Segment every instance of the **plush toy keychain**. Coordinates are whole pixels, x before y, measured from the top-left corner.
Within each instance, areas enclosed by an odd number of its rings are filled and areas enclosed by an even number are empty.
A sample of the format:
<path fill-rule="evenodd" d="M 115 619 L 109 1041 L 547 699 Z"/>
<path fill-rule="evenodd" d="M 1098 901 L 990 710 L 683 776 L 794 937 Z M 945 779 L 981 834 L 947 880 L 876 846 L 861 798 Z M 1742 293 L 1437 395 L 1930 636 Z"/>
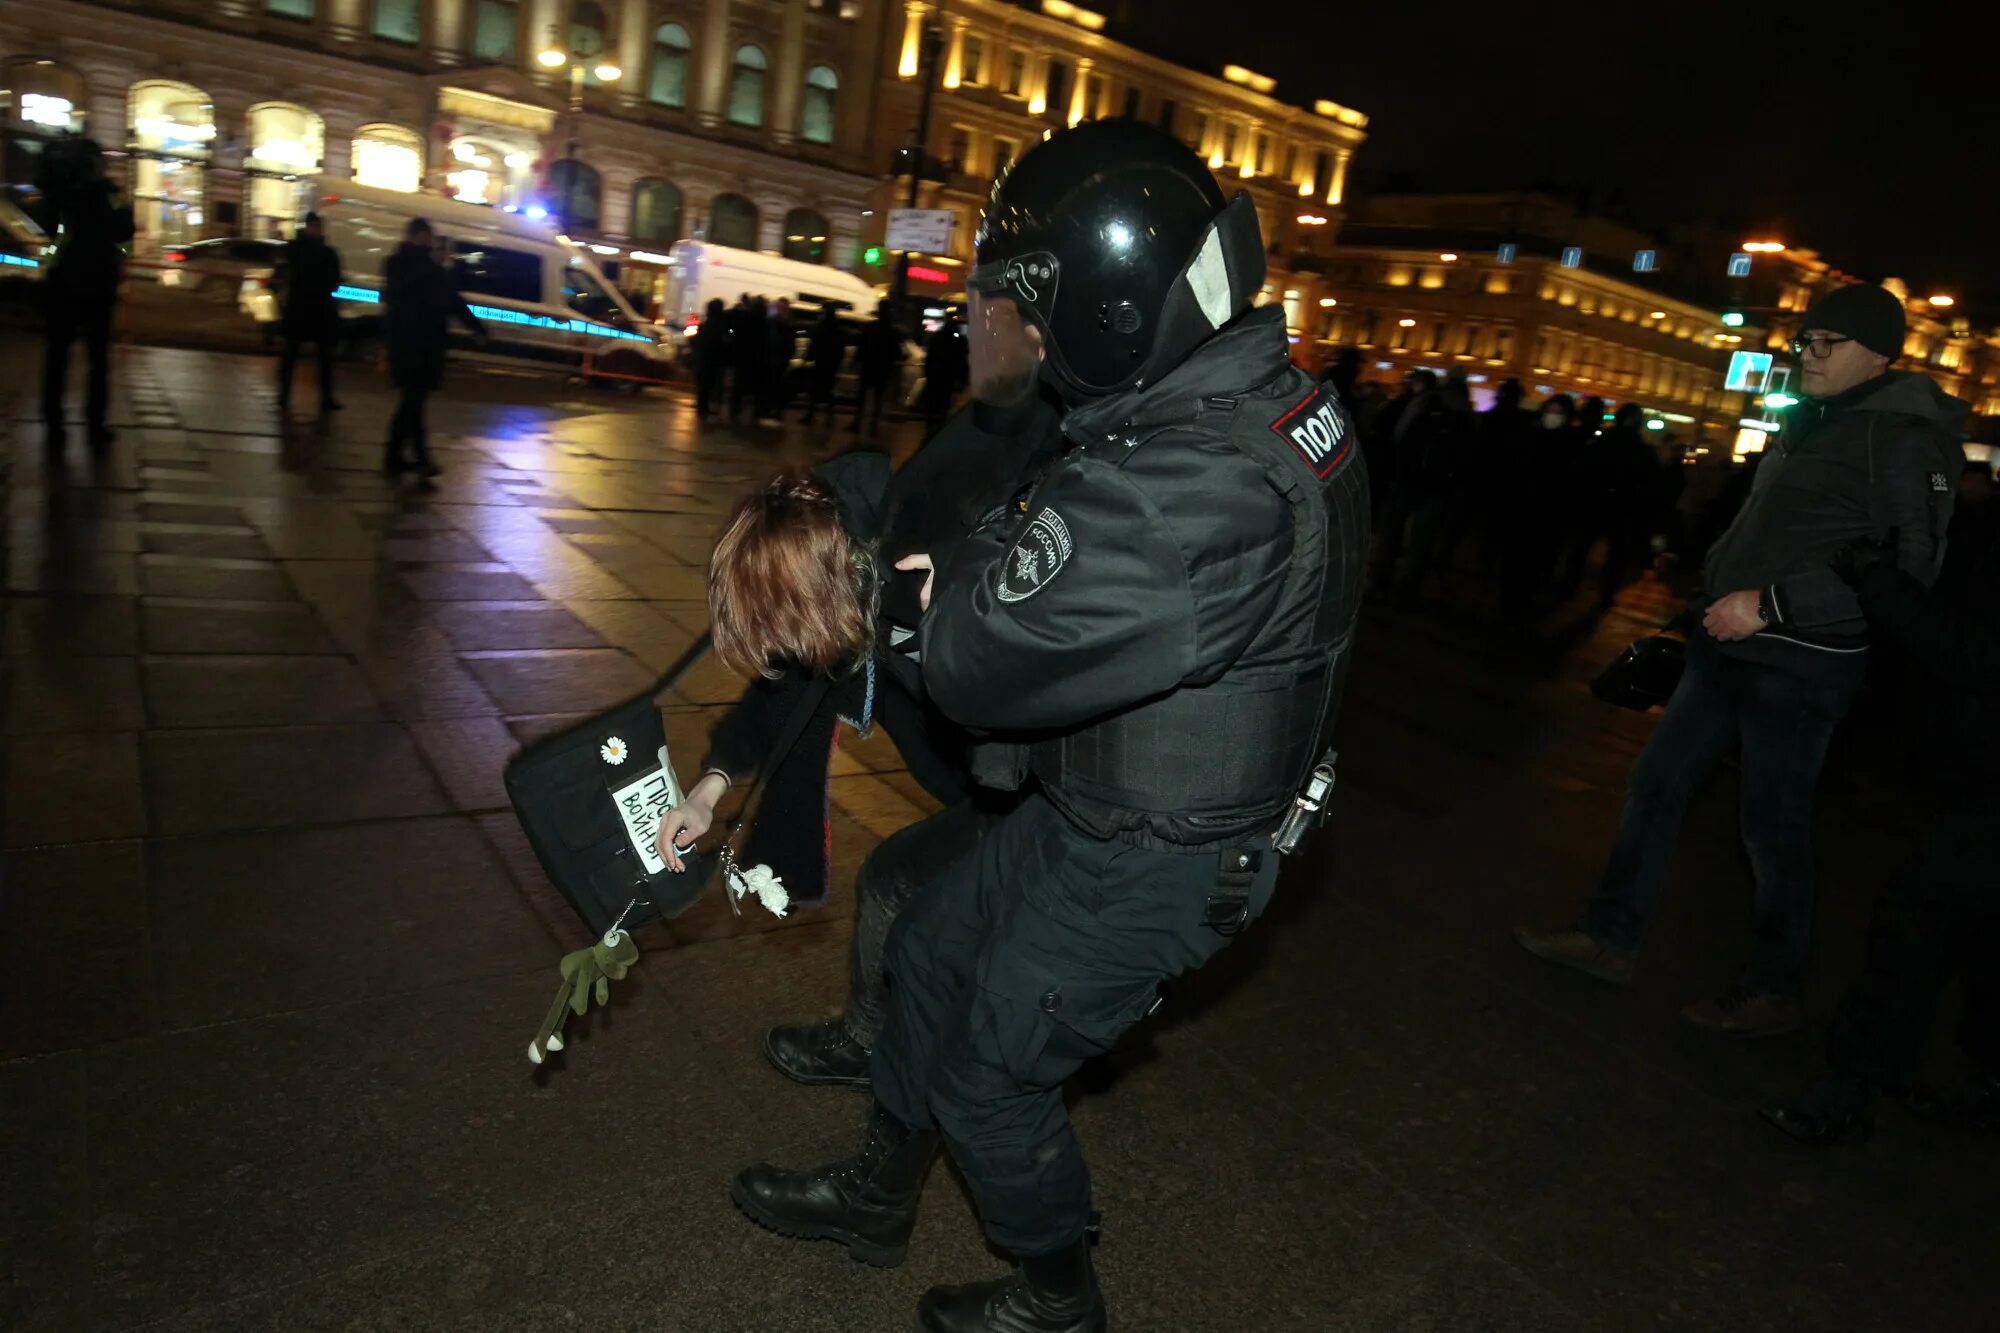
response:
<path fill-rule="evenodd" d="M 527 1051 L 530 1061 L 538 1065 L 543 1062 L 546 1052 L 563 1050 L 562 1030 L 571 1011 L 581 1018 L 587 1011 L 593 992 L 599 1007 L 607 1006 L 611 981 L 623 979 L 640 954 L 633 936 L 614 925 L 597 943 L 564 956 L 559 963 L 563 980 L 551 1009 Z"/>

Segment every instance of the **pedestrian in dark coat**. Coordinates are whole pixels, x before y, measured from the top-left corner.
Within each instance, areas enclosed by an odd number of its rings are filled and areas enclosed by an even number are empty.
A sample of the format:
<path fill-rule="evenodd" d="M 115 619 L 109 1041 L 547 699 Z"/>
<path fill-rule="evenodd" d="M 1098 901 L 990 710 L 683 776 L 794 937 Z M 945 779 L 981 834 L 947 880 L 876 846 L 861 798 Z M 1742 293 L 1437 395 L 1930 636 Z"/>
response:
<path fill-rule="evenodd" d="M 43 154 L 40 183 L 55 220 L 58 237 L 43 286 L 46 303 L 43 409 L 48 449 L 58 453 L 64 445 L 64 405 L 70 345 L 81 338 L 89 360 L 85 419 L 92 448 L 105 448 L 114 436 L 107 423 L 110 326 L 122 276 L 123 246 L 135 235 L 131 206 L 103 175 L 101 148 L 91 139 L 62 137 L 53 142 Z"/>
<path fill-rule="evenodd" d="M 428 221 L 417 217 L 408 224 L 404 243 L 385 265 L 383 294 L 384 320 L 391 379 L 401 392 L 386 447 L 384 471 L 392 476 L 414 468 L 427 479 L 439 472 L 428 451 L 423 413 L 425 400 L 442 382 L 449 322 L 456 318 L 483 341 L 486 332 L 457 291 L 451 273 L 439 261 L 434 250 L 434 234 Z"/>
<path fill-rule="evenodd" d="M 729 364 L 729 344 L 732 318 L 720 297 L 708 302 L 695 335 L 693 350 L 697 388 L 697 413 L 700 420 L 707 420 L 721 393 L 725 373 Z"/>
<path fill-rule="evenodd" d="M 281 326 L 283 341 L 278 374 L 278 403 L 281 416 L 288 411 L 294 372 L 301 344 L 309 341 L 315 347 L 321 414 L 341 408 L 333 393 L 333 361 L 339 335 L 339 322 L 335 293 L 343 282 L 338 252 L 325 241 L 322 221 L 316 212 L 308 213 L 299 232 L 287 243 L 281 262 L 282 309 Z"/>
<path fill-rule="evenodd" d="M 892 321 L 890 303 L 879 303 L 874 320 L 861 333 L 857 348 L 857 367 L 859 383 L 856 416 L 849 430 L 859 433 L 872 399 L 874 428 L 880 429 L 884 398 L 891 395 L 896 374 L 905 354 L 903 336 Z"/>
<path fill-rule="evenodd" d="M 828 306 L 812 329 L 808 347 L 808 358 L 810 374 L 807 409 L 803 420 L 804 424 L 812 424 L 817 410 L 823 405 L 830 423 L 832 418 L 835 386 L 845 353 L 845 338 L 834 309 Z"/>
<path fill-rule="evenodd" d="M 730 423 L 735 424 L 747 399 L 754 413 L 757 407 L 769 361 L 768 340 L 768 313 L 763 300 L 745 295 L 733 313 L 731 345 L 732 373 L 729 412 Z"/>
<path fill-rule="evenodd" d="M 1600 609 L 1611 607 L 1620 588 L 1651 565 L 1651 540 L 1659 525 L 1662 486 L 1660 462 L 1646 435 L 1643 409 L 1629 402 L 1619 408 L 1613 426 L 1598 444 L 1602 467 L 1603 523 L 1607 544 L 1599 604 Z"/>
<path fill-rule="evenodd" d="M 943 321 L 927 340 L 925 350 L 925 381 L 923 395 L 926 439 L 936 434 L 941 428 L 966 377 L 968 361 L 963 327 L 954 315 Z"/>

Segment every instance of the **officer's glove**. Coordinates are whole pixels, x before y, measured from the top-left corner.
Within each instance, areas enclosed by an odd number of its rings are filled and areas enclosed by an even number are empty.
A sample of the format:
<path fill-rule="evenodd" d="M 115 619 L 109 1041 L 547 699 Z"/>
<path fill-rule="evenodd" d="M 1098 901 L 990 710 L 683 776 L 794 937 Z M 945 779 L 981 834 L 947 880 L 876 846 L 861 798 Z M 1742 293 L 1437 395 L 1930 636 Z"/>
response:
<path fill-rule="evenodd" d="M 614 928 L 595 944 L 564 956 L 559 964 L 563 980 L 549 1012 L 527 1052 L 532 1063 L 542 1064 L 546 1052 L 563 1050 L 562 1030 L 571 1011 L 580 1017 L 586 1013 L 593 993 L 600 1008 L 607 1005 L 611 980 L 622 980 L 638 957 L 639 949 L 629 933 Z"/>
<path fill-rule="evenodd" d="M 1896 567 L 1898 555 L 1898 530 L 1892 529 L 1883 539 L 1860 538 L 1846 544 L 1831 558 L 1830 566 L 1835 574 L 1851 587 L 1857 586 L 1878 566 Z"/>

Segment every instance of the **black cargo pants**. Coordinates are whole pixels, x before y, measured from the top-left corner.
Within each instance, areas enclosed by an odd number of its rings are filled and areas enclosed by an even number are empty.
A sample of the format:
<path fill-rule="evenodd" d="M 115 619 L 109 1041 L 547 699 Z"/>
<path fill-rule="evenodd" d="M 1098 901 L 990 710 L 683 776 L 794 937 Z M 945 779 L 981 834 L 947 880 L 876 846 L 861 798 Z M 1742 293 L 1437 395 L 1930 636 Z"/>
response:
<path fill-rule="evenodd" d="M 997 824 L 1003 807 L 981 795 L 960 801 L 885 838 L 866 858 L 855 877 L 856 919 L 850 950 L 850 989 L 844 1020 L 849 1034 L 864 1047 L 873 1048 L 879 1040 L 888 1010 L 888 985 L 885 974 L 886 947 L 892 927 L 920 891 L 941 880 L 954 865 L 970 856 L 983 835 Z"/>
<path fill-rule="evenodd" d="M 973 1191 L 990 1240 L 1016 1255 L 1047 1254 L 1075 1242 L 1085 1231 L 1092 1204 L 1088 1174 L 1062 1099 L 1062 1086 L 1086 1059 L 1105 1052 L 1153 1006 L 1161 981 L 1201 965 L 1229 939 L 1205 923 L 1219 879 L 1219 854 L 1170 852 L 1095 838 L 1081 831 L 1038 792 L 986 833 L 973 853 L 915 899 L 898 920 L 889 940 L 890 1016 L 871 1063 L 875 1098 L 908 1125 L 938 1128 Z M 1246 915 L 1253 920 L 1269 902 L 1277 861 L 1270 854 L 1247 891 Z"/>

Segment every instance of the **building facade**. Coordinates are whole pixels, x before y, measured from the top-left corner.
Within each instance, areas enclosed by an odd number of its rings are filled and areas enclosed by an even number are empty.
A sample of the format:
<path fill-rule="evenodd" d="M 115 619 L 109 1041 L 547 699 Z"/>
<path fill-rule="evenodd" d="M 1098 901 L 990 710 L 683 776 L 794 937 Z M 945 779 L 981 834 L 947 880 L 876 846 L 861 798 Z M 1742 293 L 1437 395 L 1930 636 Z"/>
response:
<path fill-rule="evenodd" d="M 330 188 L 347 179 L 545 213 L 629 269 L 625 284 L 642 296 L 661 253 L 679 237 L 701 237 L 851 267 L 877 174 L 868 157 L 885 0 L 99 0 L 0 0 L 8 181 L 30 180 L 39 141 L 60 129 L 88 133 L 111 151 L 138 208 L 140 254 L 210 235 L 283 235 L 307 206 L 306 181 Z"/>
<path fill-rule="evenodd" d="M 911 291 L 942 298 L 960 294 L 978 220 L 992 181 L 1012 160 L 1053 131 L 1091 119 L 1125 115 L 1158 124 L 1204 155 L 1227 189 L 1246 189 L 1255 200 L 1270 254 L 1270 298 L 1305 309 L 1295 276 L 1303 262 L 1328 254 L 1339 225 L 1351 160 L 1366 136 L 1366 115 L 1324 100 L 1307 109 L 1277 100 L 1272 79 L 1229 65 L 1210 74 L 1181 67 L 1108 37 L 1104 17 L 1060 0 L 1044 0 L 1039 9 L 992 0 L 900 0 L 882 25 L 878 63 L 885 75 L 870 134 L 871 153 L 886 175 L 876 191 L 867 243 L 880 247 L 888 209 L 909 203 L 911 156 L 899 153 L 914 143 L 925 81 L 931 82 L 931 107 L 917 204 L 958 214 L 949 253 L 916 257 Z M 897 255 L 886 251 L 862 272 L 887 288 Z M 1142 18 L 1143 4 L 1126 8 Z"/>

